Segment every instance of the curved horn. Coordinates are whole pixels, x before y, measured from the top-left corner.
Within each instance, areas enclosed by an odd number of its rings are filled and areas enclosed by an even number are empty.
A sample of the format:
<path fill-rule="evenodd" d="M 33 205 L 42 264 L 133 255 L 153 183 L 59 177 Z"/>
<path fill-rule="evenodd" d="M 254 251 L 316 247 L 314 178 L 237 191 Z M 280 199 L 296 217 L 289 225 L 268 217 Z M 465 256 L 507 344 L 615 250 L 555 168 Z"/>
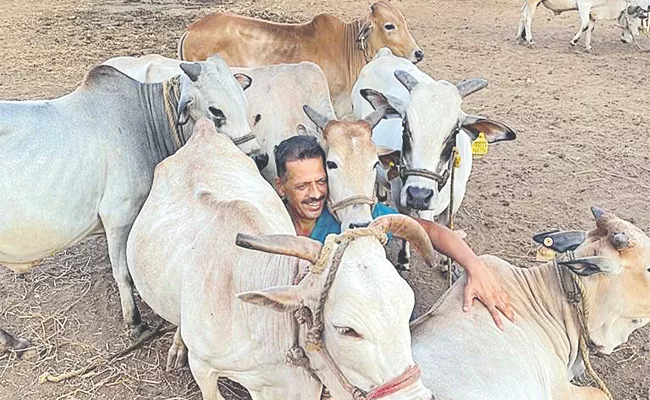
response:
<path fill-rule="evenodd" d="M 630 242 L 629 238 L 625 232 L 614 232 L 610 237 L 610 242 L 615 249 L 619 251 L 623 250 L 629 247 L 630 243 Z"/>
<path fill-rule="evenodd" d="M 473 78 L 475 79 L 470 79 L 459 82 L 456 86 L 462 99 L 470 95 L 487 87 L 488 85 L 488 81 L 484 79 Z"/>
<path fill-rule="evenodd" d="M 236 237 L 236 245 L 244 248 L 256 250 L 268 253 L 292 256 L 311 262 L 313 264 L 317 261 L 322 247 L 322 244 L 312 239 L 305 237 L 299 237 L 291 235 L 251 235 L 242 233 L 238 233 Z"/>
<path fill-rule="evenodd" d="M 387 233 L 390 232 L 394 235 L 404 239 L 411 243 L 430 266 L 435 266 L 435 252 L 429 237 L 423 227 L 412 218 L 404 215 L 396 214 L 382 216 L 377 218 L 370 224 L 369 228 L 378 228 Z"/>
<path fill-rule="evenodd" d="M 303 109 L 305 113 L 309 118 L 317 127 L 323 131 L 325 130 L 325 126 L 330 122 L 329 118 L 321 114 L 309 106 L 307 105 L 303 105 Z"/>
<path fill-rule="evenodd" d="M 414 77 L 407 72 L 402 70 L 395 70 L 394 75 L 402 85 L 404 85 L 406 89 L 407 89 L 410 93 L 414 87 L 419 83 Z"/>

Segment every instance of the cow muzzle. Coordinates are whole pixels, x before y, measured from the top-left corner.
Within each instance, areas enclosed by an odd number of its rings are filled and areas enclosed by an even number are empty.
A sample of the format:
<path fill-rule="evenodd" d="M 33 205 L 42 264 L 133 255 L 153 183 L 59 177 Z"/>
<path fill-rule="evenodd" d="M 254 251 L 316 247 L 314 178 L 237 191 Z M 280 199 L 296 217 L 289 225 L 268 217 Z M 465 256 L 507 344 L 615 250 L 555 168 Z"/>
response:
<path fill-rule="evenodd" d="M 259 171 L 261 171 L 267 166 L 269 161 L 269 157 L 267 153 L 261 153 L 250 156 L 253 158 L 253 159 Z"/>
<path fill-rule="evenodd" d="M 418 49 L 414 51 L 412 59 L 412 62 L 415 64 L 419 63 L 424 58 L 424 54 L 423 50 L 419 49 Z"/>
<path fill-rule="evenodd" d="M 418 210 L 426 210 L 428 209 L 434 194 L 434 190 L 427 188 L 423 188 L 415 186 L 410 186 L 406 188 L 406 206 L 411 209 Z"/>

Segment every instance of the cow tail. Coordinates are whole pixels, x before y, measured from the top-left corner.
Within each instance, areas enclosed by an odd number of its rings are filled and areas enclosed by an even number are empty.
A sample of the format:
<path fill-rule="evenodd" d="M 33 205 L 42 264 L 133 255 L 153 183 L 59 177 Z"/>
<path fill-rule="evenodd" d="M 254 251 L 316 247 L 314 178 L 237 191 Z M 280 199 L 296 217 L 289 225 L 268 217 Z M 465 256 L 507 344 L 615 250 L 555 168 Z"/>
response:
<path fill-rule="evenodd" d="M 186 30 L 181 37 L 179 41 L 177 52 L 178 53 L 178 57 L 180 60 L 184 60 L 185 59 L 184 57 L 183 50 L 184 42 L 188 33 L 188 31 Z"/>

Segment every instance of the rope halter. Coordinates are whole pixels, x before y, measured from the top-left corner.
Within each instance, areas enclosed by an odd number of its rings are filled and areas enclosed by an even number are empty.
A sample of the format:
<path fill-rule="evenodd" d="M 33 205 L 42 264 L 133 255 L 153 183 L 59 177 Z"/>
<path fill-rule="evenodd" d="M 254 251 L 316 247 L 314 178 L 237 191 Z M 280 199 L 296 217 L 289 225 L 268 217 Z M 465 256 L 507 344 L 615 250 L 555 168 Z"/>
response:
<path fill-rule="evenodd" d="M 164 107 L 171 133 L 172 139 L 176 148 L 175 151 L 177 150 L 185 144 L 184 138 L 181 134 L 178 123 L 178 116 L 176 115 L 175 104 L 173 103 L 178 103 L 181 94 L 180 85 L 180 76 L 173 76 L 170 80 L 162 82 L 162 90 Z"/>
<path fill-rule="evenodd" d="M 352 196 L 338 202 L 334 203 L 328 195 L 327 206 L 330 213 L 340 224 L 340 218 L 337 214 L 337 212 L 348 207 L 356 205 L 361 205 L 366 204 L 370 206 L 371 210 L 377 204 L 377 200 L 376 196 L 369 197 L 369 196 L 358 195 L 356 196 Z"/>
<path fill-rule="evenodd" d="M 304 351 L 315 352 L 321 356 L 326 366 L 334 375 L 344 389 L 356 400 L 371 400 L 383 398 L 399 391 L 415 383 L 420 377 L 420 370 L 418 365 L 411 366 L 402 374 L 370 391 L 366 391 L 350 383 L 330 355 L 322 339 L 322 334 L 324 329 L 323 312 L 331 288 L 339 268 L 344 252 L 352 241 L 360 237 L 374 237 L 385 245 L 387 241 L 387 235 L 385 231 L 377 227 L 350 229 L 338 235 L 332 234 L 328 235 L 322 248 L 318 259 L 315 264 L 311 267 L 310 272 L 317 275 L 323 273 L 329 264 L 330 266 L 316 309 L 313 313 L 308 307 L 303 306 L 296 311 L 295 315 L 299 324 L 304 324 L 307 329 L 304 349 L 298 343 L 298 332 L 296 332 L 295 344 L 289 351 L 286 358 L 286 362 L 291 365 L 303 367 L 311 376 L 320 381 L 311 367 Z"/>
<path fill-rule="evenodd" d="M 256 135 L 254 133 L 250 133 L 248 134 L 238 138 L 234 138 L 232 139 L 233 143 L 237 146 L 241 146 L 240 145 L 250 141 L 256 139 Z"/>
<path fill-rule="evenodd" d="M 579 337 L 579 350 L 584 363 L 587 375 L 596 383 L 597 387 L 607 395 L 609 400 L 613 400 L 613 396 L 604 382 L 593 368 L 590 361 L 588 344 L 591 342 L 588 329 L 587 321 L 589 314 L 589 308 L 585 301 L 586 297 L 584 285 L 578 276 L 572 271 L 568 267 L 558 264 L 556 256 L 553 262 L 566 298 L 569 303 L 575 311 L 577 317 L 580 330 Z M 574 259 L 573 252 L 569 252 L 569 259 Z"/>

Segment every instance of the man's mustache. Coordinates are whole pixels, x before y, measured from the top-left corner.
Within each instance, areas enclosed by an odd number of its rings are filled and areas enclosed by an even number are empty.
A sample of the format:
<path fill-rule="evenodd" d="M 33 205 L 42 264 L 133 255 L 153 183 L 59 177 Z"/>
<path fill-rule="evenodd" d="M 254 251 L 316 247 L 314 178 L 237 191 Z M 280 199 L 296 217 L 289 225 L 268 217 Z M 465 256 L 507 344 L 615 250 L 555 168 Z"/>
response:
<path fill-rule="evenodd" d="M 304 204 L 306 204 L 314 202 L 319 202 L 325 200 L 326 196 L 327 195 L 323 195 L 323 196 L 317 198 L 311 197 L 306 199 L 301 202 Z"/>

